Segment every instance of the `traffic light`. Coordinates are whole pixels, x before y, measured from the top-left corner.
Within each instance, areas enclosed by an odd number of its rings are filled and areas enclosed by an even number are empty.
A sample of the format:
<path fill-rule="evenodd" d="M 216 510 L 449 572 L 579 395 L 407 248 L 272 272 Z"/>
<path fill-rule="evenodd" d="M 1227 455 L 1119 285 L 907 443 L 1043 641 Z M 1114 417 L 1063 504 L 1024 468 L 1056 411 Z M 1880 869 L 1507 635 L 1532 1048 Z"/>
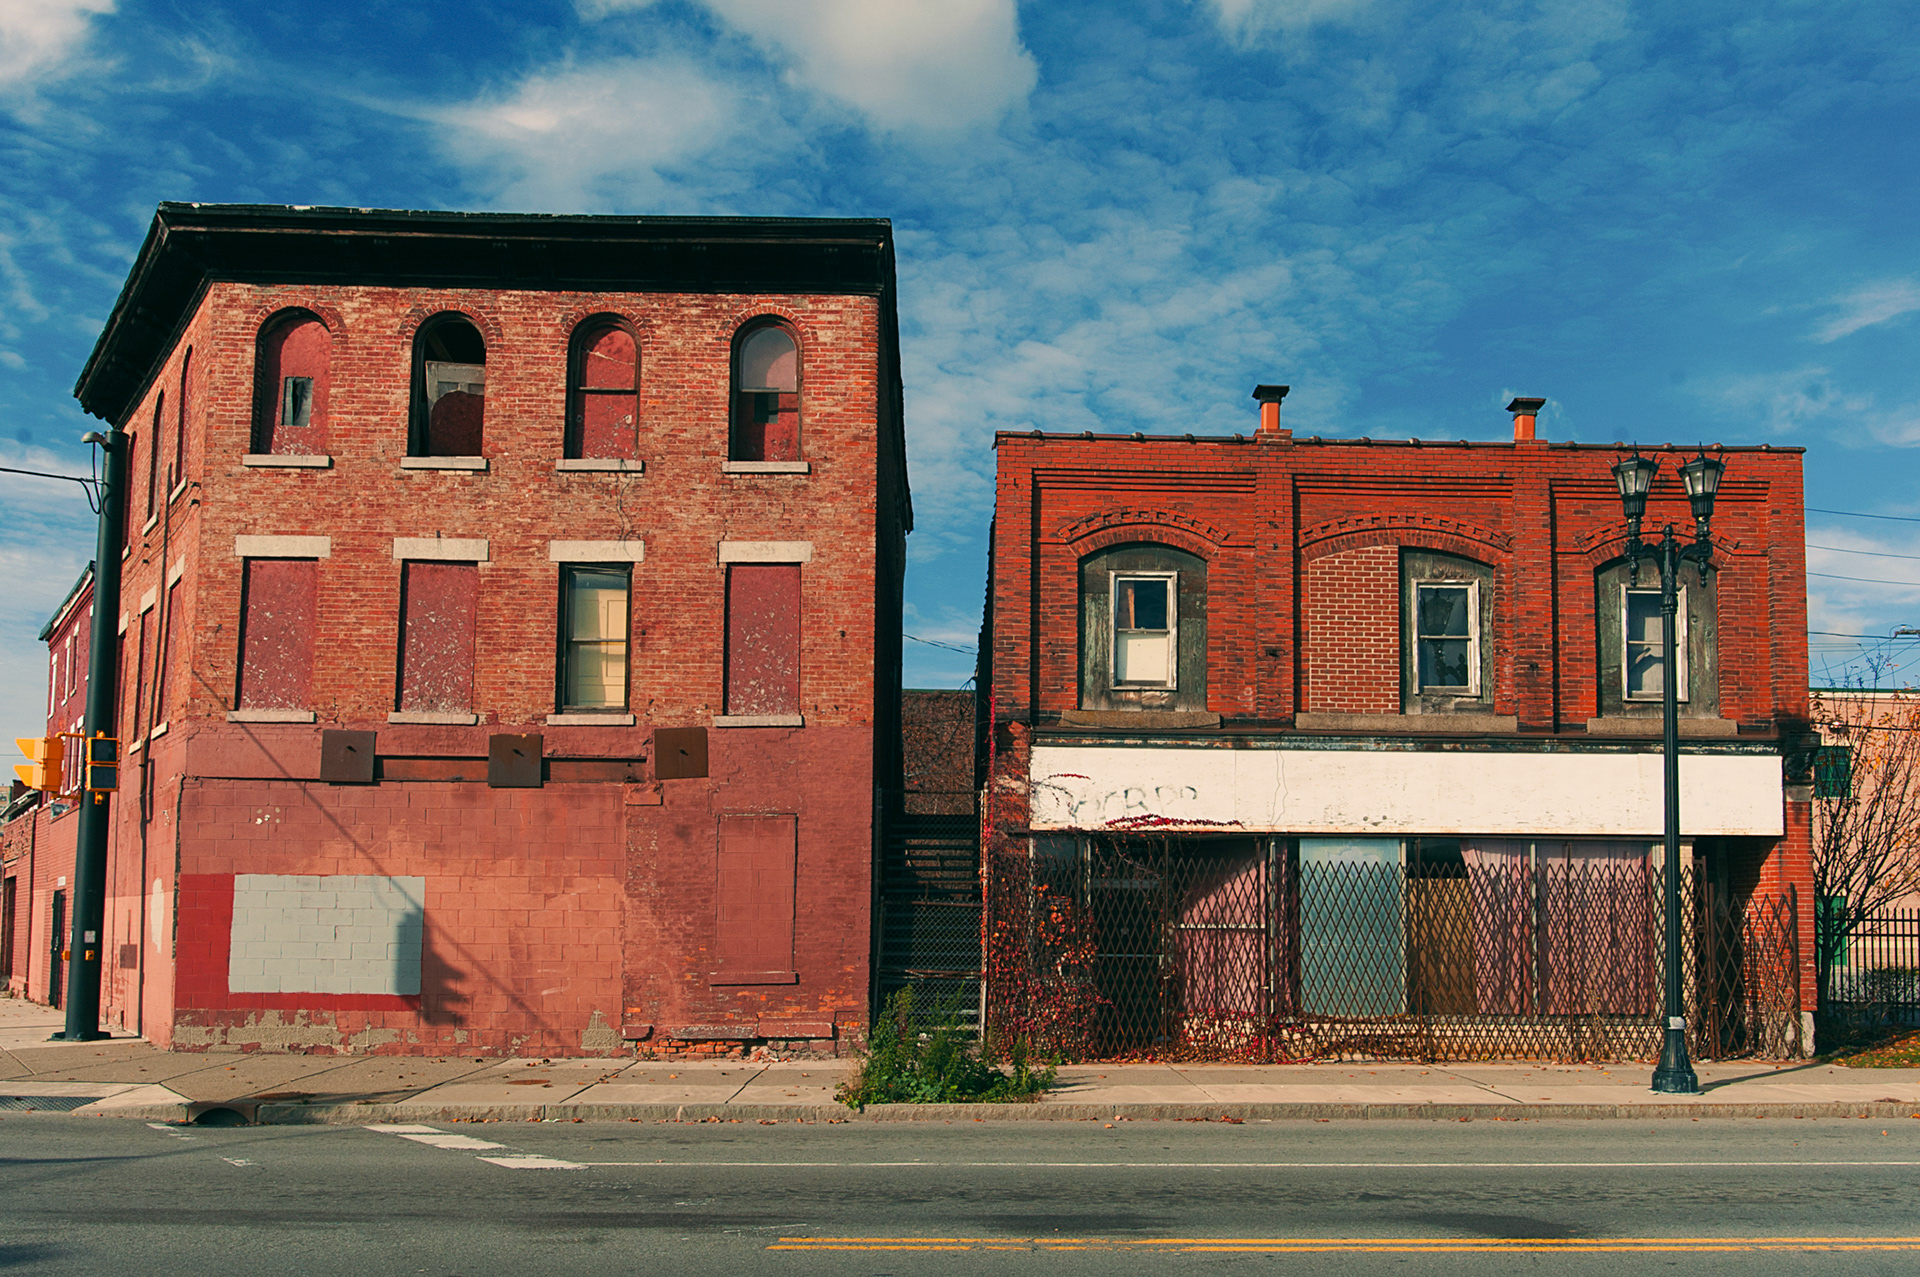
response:
<path fill-rule="evenodd" d="M 97 795 L 117 791 L 119 740 L 102 734 L 86 739 L 84 789 Z"/>
<path fill-rule="evenodd" d="M 16 738 L 16 744 L 30 762 L 14 766 L 15 773 L 31 788 L 51 793 L 60 789 L 64 749 L 60 736 L 47 738 Z"/>

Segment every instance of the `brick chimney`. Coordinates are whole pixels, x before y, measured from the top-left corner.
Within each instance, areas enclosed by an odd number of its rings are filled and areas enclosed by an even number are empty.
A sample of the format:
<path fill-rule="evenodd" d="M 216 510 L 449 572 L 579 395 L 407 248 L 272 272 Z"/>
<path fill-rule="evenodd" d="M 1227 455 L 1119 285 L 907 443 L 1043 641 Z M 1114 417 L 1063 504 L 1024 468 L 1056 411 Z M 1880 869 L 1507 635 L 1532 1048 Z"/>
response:
<path fill-rule="evenodd" d="M 1536 439 L 1536 416 L 1545 403 L 1545 398 L 1515 397 L 1506 409 L 1514 415 L 1514 441 L 1519 442 L 1530 442 Z"/>
<path fill-rule="evenodd" d="M 1256 436 L 1270 439 L 1289 438 L 1292 432 L 1280 430 L 1281 402 L 1291 390 L 1289 385 L 1256 385 L 1251 396 L 1260 403 L 1260 422 Z"/>

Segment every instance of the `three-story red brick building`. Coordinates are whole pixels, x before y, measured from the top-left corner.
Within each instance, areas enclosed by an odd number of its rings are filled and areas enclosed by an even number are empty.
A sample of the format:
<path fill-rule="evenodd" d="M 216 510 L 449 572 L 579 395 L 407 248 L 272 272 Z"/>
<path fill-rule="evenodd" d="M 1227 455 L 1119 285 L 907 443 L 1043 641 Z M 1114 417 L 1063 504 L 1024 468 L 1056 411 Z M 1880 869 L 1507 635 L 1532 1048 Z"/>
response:
<path fill-rule="evenodd" d="M 176 1048 L 593 1053 L 777 1043 L 828 1050 L 867 1020 L 873 856 L 887 791 L 898 789 L 899 594 L 911 517 L 904 456 L 891 231 L 885 221 L 517 216 L 163 204 L 76 391 L 84 409 L 133 435 L 122 598 L 97 611 L 122 634 L 119 730 L 126 744 L 110 856 L 103 1018 Z"/>

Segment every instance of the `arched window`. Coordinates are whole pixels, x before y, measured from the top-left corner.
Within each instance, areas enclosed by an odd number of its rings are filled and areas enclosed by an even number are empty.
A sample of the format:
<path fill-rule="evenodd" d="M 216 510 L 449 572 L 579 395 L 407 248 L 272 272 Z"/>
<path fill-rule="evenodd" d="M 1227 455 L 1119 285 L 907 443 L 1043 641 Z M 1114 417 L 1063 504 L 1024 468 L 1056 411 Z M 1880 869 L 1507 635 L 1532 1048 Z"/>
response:
<path fill-rule="evenodd" d="M 632 459 L 637 456 L 638 382 L 639 366 L 637 341 L 631 329 L 617 319 L 603 317 L 587 320 L 576 331 L 572 344 L 569 378 L 569 405 L 564 452 L 565 458 Z"/>
<path fill-rule="evenodd" d="M 736 342 L 733 364 L 733 399 L 730 458 L 737 461 L 800 461 L 800 363 L 798 345 L 789 328 L 776 322 L 761 321 L 743 328 Z"/>
<path fill-rule="evenodd" d="M 418 457 L 477 457 L 483 455 L 486 350 L 483 336 L 471 320 L 457 313 L 445 313 L 429 319 L 421 326 L 414 343 L 414 385 L 409 454 Z"/>
<path fill-rule="evenodd" d="M 330 380 L 331 335 L 320 318 L 307 311 L 293 311 L 275 317 L 262 328 L 256 355 L 256 387 L 252 451 L 257 454 L 290 455 L 326 455 L 329 450 L 328 423 Z"/>
<path fill-rule="evenodd" d="M 189 346 L 182 361 L 179 390 L 176 401 L 176 427 L 172 459 L 168 473 L 167 489 L 170 495 L 185 480 L 186 442 L 188 422 L 189 388 L 193 349 Z"/>
<path fill-rule="evenodd" d="M 145 458 L 146 464 L 145 488 L 146 496 L 144 514 L 149 521 L 154 517 L 156 509 L 156 493 L 159 469 L 158 465 L 162 436 L 161 424 L 164 410 L 164 391 L 156 397 L 151 429 L 147 432 L 148 440 Z"/>
<path fill-rule="evenodd" d="M 1088 710 L 1163 710 L 1200 713 L 1207 709 L 1207 562 L 1177 547 L 1145 543 L 1115 546 L 1088 555 L 1080 564 L 1080 708 Z"/>

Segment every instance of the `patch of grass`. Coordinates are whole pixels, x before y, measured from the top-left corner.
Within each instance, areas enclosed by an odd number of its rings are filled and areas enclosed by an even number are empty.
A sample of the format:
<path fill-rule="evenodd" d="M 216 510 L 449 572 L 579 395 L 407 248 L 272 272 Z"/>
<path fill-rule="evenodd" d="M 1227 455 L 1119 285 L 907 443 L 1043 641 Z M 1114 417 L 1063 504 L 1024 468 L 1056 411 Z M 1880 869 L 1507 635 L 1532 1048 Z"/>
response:
<path fill-rule="evenodd" d="M 1055 1082 L 1056 1064 L 1050 1060 L 1035 1069 L 1025 1040 L 1016 1040 L 1005 1051 L 1007 1070 L 1002 1070 L 990 1051 L 976 1049 L 962 1025 L 958 1000 L 944 1000 L 927 1009 L 918 1007 L 911 987 L 895 992 L 869 1034 L 867 1054 L 855 1076 L 837 1089 L 836 1098 L 853 1109 L 877 1103 L 1017 1102 L 1035 1099 Z"/>
<path fill-rule="evenodd" d="M 1908 1025 L 1893 1023 L 1884 1015 L 1853 1009 L 1844 1014 L 1824 1013 L 1816 1018 L 1817 1058 L 1824 1062 L 1851 1067 L 1920 1067 L 1920 1031 Z"/>

